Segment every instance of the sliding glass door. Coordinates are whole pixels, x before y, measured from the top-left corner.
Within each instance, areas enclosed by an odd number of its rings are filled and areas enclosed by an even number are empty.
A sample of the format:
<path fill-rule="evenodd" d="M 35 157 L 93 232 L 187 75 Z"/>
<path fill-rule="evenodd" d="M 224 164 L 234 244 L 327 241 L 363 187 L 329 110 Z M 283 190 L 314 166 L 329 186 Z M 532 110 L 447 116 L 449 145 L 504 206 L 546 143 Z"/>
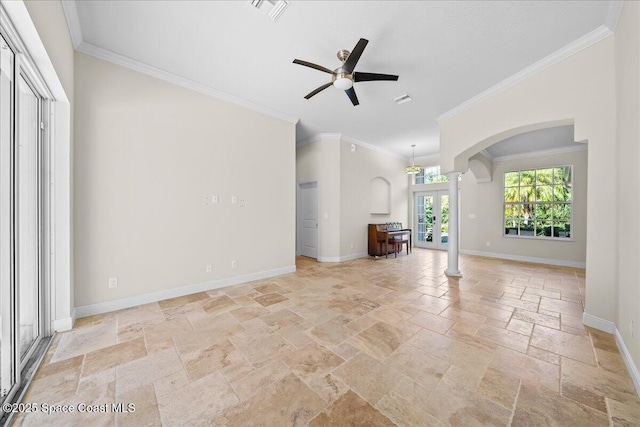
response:
<path fill-rule="evenodd" d="M 38 76 L 32 68 L 21 64 L 22 57 L 0 32 L 0 260 L 0 400 L 7 401 L 14 398 L 24 379 L 24 373 L 42 349 L 38 345 L 46 332 L 45 319 L 43 236 L 45 218 L 43 181 L 45 172 L 44 127 L 44 98 L 34 84 Z"/>
<path fill-rule="evenodd" d="M 40 229 L 41 219 L 40 188 L 41 154 L 40 145 L 41 101 L 24 76 L 20 75 L 18 82 L 18 140 L 16 181 L 17 211 L 17 236 L 16 241 L 18 249 L 17 278 L 18 290 L 17 295 L 19 306 L 19 357 L 22 364 L 40 336 L 40 306 L 41 300 L 40 261 Z"/>

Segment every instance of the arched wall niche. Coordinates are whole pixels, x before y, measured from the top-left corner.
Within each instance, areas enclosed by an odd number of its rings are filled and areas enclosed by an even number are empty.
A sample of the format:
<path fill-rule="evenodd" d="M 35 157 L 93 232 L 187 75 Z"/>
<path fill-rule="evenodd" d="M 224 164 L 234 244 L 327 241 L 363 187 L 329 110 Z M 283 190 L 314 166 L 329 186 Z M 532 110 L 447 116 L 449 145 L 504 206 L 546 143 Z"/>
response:
<path fill-rule="evenodd" d="M 378 176 L 373 178 L 370 183 L 371 203 L 370 214 L 382 214 L 387 215 L 391 213 L 391 185 L 389 181 L 383 177 Z"/>

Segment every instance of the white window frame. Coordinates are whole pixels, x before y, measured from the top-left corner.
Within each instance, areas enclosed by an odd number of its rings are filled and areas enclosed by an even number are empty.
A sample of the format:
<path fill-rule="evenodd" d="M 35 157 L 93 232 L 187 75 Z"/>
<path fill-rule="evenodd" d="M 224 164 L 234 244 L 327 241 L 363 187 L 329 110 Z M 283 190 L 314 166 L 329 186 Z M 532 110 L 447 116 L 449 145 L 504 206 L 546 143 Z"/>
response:
<path fill-rule="evenodd" d="M 441 175 L 440 170 L 440 165 L 431 166 L 422 168 L 418 174 L 416 174 L 414 183 L 417 185 L 445 183 L 449 181 L 446 175 Z M 432 175 L 436 180 L 428 182 L 424 182 L 425 174 L 426 170 L 434 170 L 438 172 Z M 443 180 L 437 180 L 438 176 L 444 178 Z M 422 182 L 418 182 L 418 180 L 422 180 Z"/>
<path fill-rule="evenodd" d="M 562 242 L 573 242 L 575 237 L 574 218 L 574 200 L 575 193 L 573 185 L 574 172 L 574 168 L 572 164 L 563 164 L 544 167 L 539 167 L 523 168 L 515 170 L 509 170 L 504 172 L 502 178 L 502 223 L 503 237 L 507 238 L 543 240 Z M 551 202 L 540 202 L 536 201 L 528 202 L 534 206 L 533 210 L 535 213 L 535 206 L 540 203 L 551 205 L 551 212 L 553 212 L 553 204 L 569 204 L 571 209 L 571 215 L 568 223 L 570 227 L 570 237 L 554 236 L 553 223 L 553 217 L 552 219 L 550 236 L 536 236 L 535 216 L 533 218 L 534 226 L 533 235 L 521 235 L 518 226 L 518 234 L 507 234 L 505 225 L 507 219 L 505 213 L 507 205 L 520 205 L 525 204 L 521 201 L 515 202 L 506 202 L 505 197 L 506 188 L 505 178 L 508 173 L 527 171 L 532 170 L 536 171 L 546 169 L 564 168 L 569 167 L 571 171 L 571 179 L 570 183 L 571 187 L 571 200 L 568 202 L 557 202 L 552 200 Z M 536 182 L 534 178 L 533 188 L 535 192 Z"/>

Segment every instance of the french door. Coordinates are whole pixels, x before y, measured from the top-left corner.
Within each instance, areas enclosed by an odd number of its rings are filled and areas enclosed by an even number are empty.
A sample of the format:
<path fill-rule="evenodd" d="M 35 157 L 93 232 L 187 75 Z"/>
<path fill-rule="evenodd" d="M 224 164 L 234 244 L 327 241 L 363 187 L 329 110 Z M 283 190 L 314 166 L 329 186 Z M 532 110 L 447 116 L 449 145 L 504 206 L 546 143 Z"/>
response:
<path fill-rule="evenodd" d="M 434 249 L 446 250 L 448 241 L 449 196 L 448 191 L 432 191 L 430 192 L 421 192 L 415 193 L 414 206 L 414 242 L 415 246 Z"/>
<path fill-rule="evenodd" d="M 32 68 L 21 63 L 22 57 L 0 32 L 0 262 L 0 401 L 7 402 L 15 398 L 16 392 L 25 379 L 24 374 L 42 349 L 40 342 L 48 332 L 44 287 L 46 264 L 44 235 L 45 231 L 45 175 L 47 168 L 44 130 L 46 102 L 34 83 L 38 77 Z"/>

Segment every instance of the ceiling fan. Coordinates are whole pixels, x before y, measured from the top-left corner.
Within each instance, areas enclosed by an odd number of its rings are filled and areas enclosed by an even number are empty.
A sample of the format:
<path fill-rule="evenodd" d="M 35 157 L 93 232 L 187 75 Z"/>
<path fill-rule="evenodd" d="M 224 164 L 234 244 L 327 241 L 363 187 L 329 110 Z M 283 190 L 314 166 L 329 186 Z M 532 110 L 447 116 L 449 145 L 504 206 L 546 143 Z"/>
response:
<path fill-rule="evenodd" d="M 361 38 L 351 52 L 345 49 L 338 51 L 337 56 L 343 64 L 340 67 L 332 71 L 322 66 L 302 60 L 294 59 L 293 63 L 309 67 L 332 75 L 332 82 L 322 85 L 305 96 L 305 99 L 309 99 L 332 85 L 341 90 L 344 90 L 354 106 L 360 105 L 352 83 L 367 81 L 398 81 L 398 75 L 358 72 L 354 72 L 354 68 L 368 43 L 368 40 Z"/>

